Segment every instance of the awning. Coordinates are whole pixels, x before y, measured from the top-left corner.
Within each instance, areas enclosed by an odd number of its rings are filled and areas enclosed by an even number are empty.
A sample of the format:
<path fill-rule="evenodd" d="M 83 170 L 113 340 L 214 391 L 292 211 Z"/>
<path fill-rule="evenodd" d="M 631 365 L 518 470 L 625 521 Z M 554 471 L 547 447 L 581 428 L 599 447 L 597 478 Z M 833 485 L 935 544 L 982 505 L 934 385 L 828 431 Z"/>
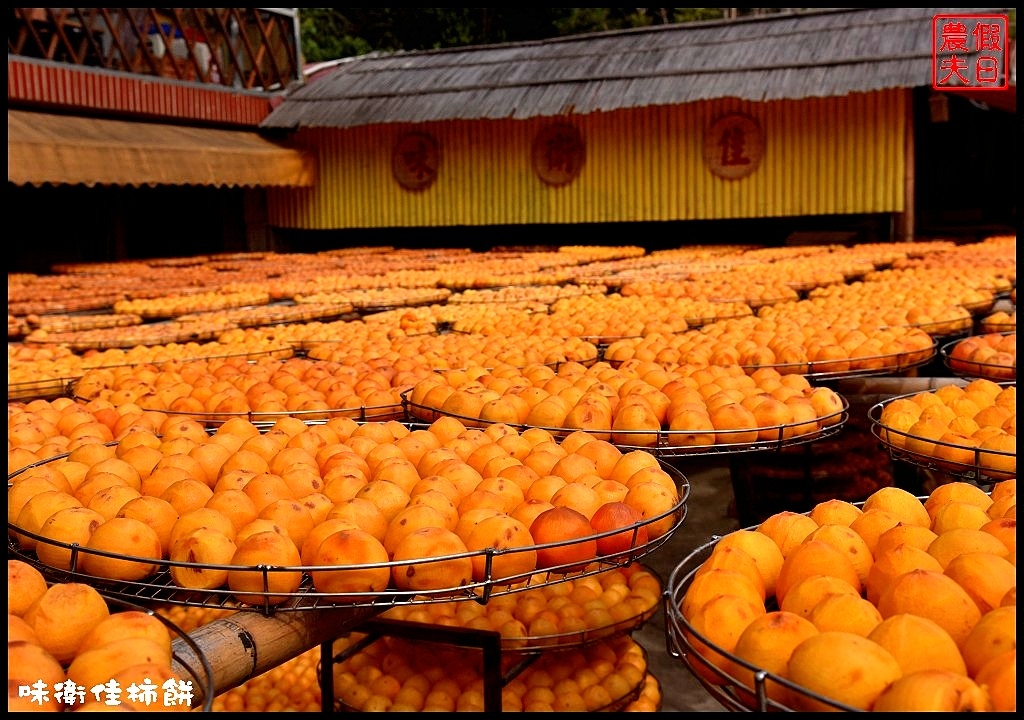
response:
<path fill-rule="evenodd" d="M 285 147 L 250 131 L 212 129 L 42 113 L 8 109 L 8 180 L 18 185 L 66 184 L 151 186 L 167 185 L 244 186 L 312 186 L 315 179 L 315 159 L 312 154 Z"/>

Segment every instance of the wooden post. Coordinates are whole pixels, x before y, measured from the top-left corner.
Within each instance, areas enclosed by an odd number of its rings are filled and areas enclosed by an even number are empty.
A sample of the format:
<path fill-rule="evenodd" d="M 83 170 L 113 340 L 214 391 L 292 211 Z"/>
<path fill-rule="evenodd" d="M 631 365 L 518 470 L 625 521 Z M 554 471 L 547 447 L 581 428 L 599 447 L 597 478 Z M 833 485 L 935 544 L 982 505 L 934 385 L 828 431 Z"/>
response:
<path fill-rule="evenodd" d="M 904 173 L 904 211 L 896 215 L 895 233 L 897 241 L 911 241 L 915 239 L 916 168 L 915 149 L 915 120 L 913 90 L 908 88 L 904 93 L 906 108 L 905 114 Z"/>

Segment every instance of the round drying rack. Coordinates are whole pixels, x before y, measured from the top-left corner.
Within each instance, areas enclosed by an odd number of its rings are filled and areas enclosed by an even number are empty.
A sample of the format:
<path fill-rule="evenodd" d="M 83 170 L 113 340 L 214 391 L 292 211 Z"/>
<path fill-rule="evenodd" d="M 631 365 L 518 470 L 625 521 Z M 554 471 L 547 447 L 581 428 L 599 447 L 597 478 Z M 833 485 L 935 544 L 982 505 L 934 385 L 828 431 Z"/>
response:
<path fill-rule="evenodd" d="M 74 383 L 81 379 L 81 375 L 74 377 L 67 377 L 47 378 L 29 381 L 12 383 L 8 385 L 8 402 L 19 402 L 37 399 L 53 399 L 70 396 Z"/>
<path fill-rule="evenodd" d="M 740 712 L 793 711 L 797 708 L 772 698 L 781 696 L 797 700 L 802 698 L 822 707 L 837 711 L 856 711 L 856 709 L 827 698 L 750 663 L 729 652 L 702 636 L 681 614 L 682 602 L 700 567 L 711 555 L 721 537 L 715 538 L 691 552 L 672 570 L 664 593 L 665 627 L 668 651 L 671 656 L 680 660 L 708 693 L 727 710 Z M 708 654 L 724 657 L 727 661 L 752 673 L 754 688 L 749 688 L 741 681 L 707 658 Z"/>
<path fill-rule="evenodd" d="M 713 456 L 727 454 L 778 450 L 831 437 L 840 432 L 849 419 L 849 401 L 841 396 L 842 409 L 818 418 L 817 429 L 799 434 L 795 432 L 810 421 L 805 421 L 757 428 L 759 438 L 751 443 L 742 439 L 754 429 L 682 431 L 666 430 L 598 430 L 505 423 L 520 432 L 534 428 L 545 430 L 558 440 L 572 433 L 581 431 L 607 440 L 624 452 L 639 450 L 647 451 L 663 460 L 690 457 Z M 443 412 L 438 409 L 411 402 L 408 398 L 410 390 L 402 394 L 407 416 L 415 422 L 431 423 L 444 416 L 456 418 L 468 427 L 482 426 L 486 423 L 478 418 Z M 714 444 L 687 444 L 694 434 L 703 435 L 714 434 Z"/>
<path fill-rule="evenodd" d="M 944 366 L 954 374 L 960 377 L 969 378 L 985 378 L 996 382 L 1007 381 L 1015 381 L 1016 375 L 1016 369 L 1015 364 L 1011 365 L 984 362 L 955 357 L 954 353 L 958 345 L 973 336 L 969 336 L 947 342 L 941 346 L 940 353 Z M 1015 336 L 1015 329 L 1003 332 L 983 333 L 987 335 Z"/>
<path fill-rule="evenodd" d="M 1015 332 L 1016 328 L 1015 320 L 1010 320 L 1004 321 L 984 319 L 979 321 L 979 330 L 982 334 L 997 333 L 1010 333 Z"/>
<path fill-rule="evenodd" d="M 677 484 L 679 501 L 669 510 L 644 518 L 636 523 L 575 540 L 518 547 L 488 548 L 432 558 L 337 566 L 248 566 L 203 564 L 119 554 L 53 540 L 8 522 L 8 557 L 22 560 L 34 566 L 51 582 L 83 582 L 92 585 L 104 596 L 126 601 L 224 609 L 258 611 L 266 615 L 301 611 L 362 608 L 379 613 L 397 605 L 468 600 L 485 603 L 491 598 L 521 592 L 603 572 L 640 561 L 665 544 L 685 519 L 690 488 L 687 478 L 677 469 L 659 460 L 661 467 Z M 401 590 L 392 586 L 378 591 L 337 593 L 318 592 L 313 585 L 311 572 L 318 571 L 388 568 L 392 575 L 404 567 L 416 566 L 421 570 L 432 563 L 449 562 L 465 558 L 482 563 L 481 579 L 457 586 L 428 590 Z M 584 566 L 578 561 L 507 575 L 495 574 L 495 560 L 518 552 L 550 550 L 632 532 L 630 547 L 611 554 L 599 556 Z M 171 577 L 171 567 L 201 570 L 226 571 L 259 575 L 263 591 L 233 590 L 225 585 L 211 589 L 188 588 L 177 585 Z M 156 571 L 139 580 L 115 580 L 86 573 L 82 569 L 82 560 L 90 554 L 132 563 L 156 566 Z M 34 540 L 38 544 L 53 545 L 69 552 L 69 569 L 52 567 L 40 561 L 35 552 L 19 547 L 18 534 Z M 301 573 L 301 582 L 294 592 L 283 592 L 271 588 L 271 578 L 279 573 Z M 664 525 L 667 519 L 671 526 L 653 538 L 641 536 L 640 530 L 655 524 Z M 24 467 L 8 477 L 9 489 L 17 474 L 67 456 L 63 455 Z"/>
<path fill-rule="evenodd" d="M 898 374 L 919 368 L 929 363 L 937 355 L 937 341 L 933 338 L 931 347 L 878 355 L 786 363 L 782 363 L 739 365 L 749 375 L 762 368 L 775 369 L 780 375 L 797 374 L 805 376 L 810 383 L 834 381 L 858 377 L 878 376 Z M 606 361 L 615 369 L 626 361 Z"/>
<path fill-rule="evenodd" d="M 216 360 L 239 357 L 253 361 L 263 358 L 276 358 L 284 360 L 294 356 L 295 351 L 290 345 L 233 353 L 224 353 L 213 355 L 191 357 L 187 359 L 163 359 L 150 361 L 142 360 L 138 362 L 104 365 L 90 365 L 79 368 L 80 374 L 70 377 L 45 378 L 26 382 L 8 383 L 8 402 L 38 399 L 53 399 L 59 397 L 69 397 L 80 400 L 75 395 L 75 385 L 83 380 L 84 374 L 92 371 L 111 370 L 119 368 L 152 365 L 159 367 L 170 364 L 197 361 Z"/>
<path fill-rule="evenodd" d="M 636 643 L 641 655 L 646 672 L 620 696 L 601 706 L 588 711 L 595 712 L 621 712 L 640 697 L 649 673 L 650 661 L 648 650 L 631 638 L 629 642 Z M 569 657 L 578 647 L 559 648 L 556 653 L 546 655 L 534 651 L 506 674 L 505 678 L 496 677 L 495 687 L 499 688 L 505 680 L 530 674 L 534 669 L 534 663 L 554 662 Z M 429 627 L 418 633 L 412 633 L 412 642 L 440 643 L 476 649 L 477 645 L 472 641 L 462 643 L 458 637 L 448 637 L 452 630 L 446 627 L 437 628 Z M 351 637 L 346 639 L 351 643 L 332 656 L 332 665 L 347 660 L 374 644 L 388 639 L 376 634 L 369 634 L 362 637 Z M 331 708 L 336 712 L 361 712 L 360 708 L 354 707 L 335 697 L 332 688 L 324 685 L 325 707 Z M 501 711 L 501 695 L 496 693 L 494 711 Z M 591 645 L 610 641 L 611 637 L 592 640 Z M 482 661 L 486 671 L 486 651 L 484 649 Z M 392 646 L 392 650 L 410 651 L 406 648 Z M 550 668 L 540 667 L 540 671 L 546 673 Z M 409 634 L 409 628 L 404 628 L 402 632 Z M 502 647 L 501 656 L 508 652 Z M 404 638 L 391 638 L 400 642 Z M 330 673 L 324 673 L 325 677 L 330 677 Z M 546 650 L 556 650 L 549 646 Z"/>
<path fill-rule="evenodd" d="M 520 636 L 502 635 L 500 639 L 500 646 L 503 653 L 514 655 L 520 654 L 525 655 L 547 651 L 572 649 L 585 647 L 599 640 L 623 634 L 627 634 L 641 627 L 655 615 L 660 605 L 656 602 L 650 606 L 630 616 L 600 624 L 588 625 L 586 627 L 558 633 L 525 635 Z M 664 589 L 664 581 L 658 573 L 648 565 L 640 563 L 631 566 L 638 572 L 644 572 L 656 580 L 660 588 Z M 452 627 L 467 628 L 457 616 L 448 623 L 442 623 Z M 381 618 L 397 623 L 409 622 L 401 617 Z M 550 592 L 551 597 L 560 596 L 554 592 Z M 415 610 L 411 605 L 407 610 Z"/>
<path fill-rule="evenodd" d="M 910 393 L 889 398 L 870 407 L 868 413 L 872 433 L 887 450 L 892 460 L 905 462 L 923 469 L 947 474 L 962 480 L 984 485 L 1016 476 L 1016 453 L 1012 452 L 944 442 L 939 439 L 924 437 L 885 425 L 880 418 L 886 406 L 898 399 L 911 398 L 919 393 Z M 942 449 L 943 454 L 918 452 L 907 448 L 908 440 L 914 447 Z M 1015 382 L 999 383 L 1003 386 L 1015 386 Z"/>
<path fill-rule="evenodd" d="M 359 407 L 281 411 L 267 411 L 253 410 L 238 413 L 183 411 L 166 410 L 162 411 L 165 415 L 192 419 L 202 423 L 207 429 L 215 429 L 232 418 L 241 418 L 262 429 L 268 428 L 283 418 L 297 418 L 307 425 L 326 422 L 334 418 L 347 417 L 361 423 L 375 421 L 402 420 L 404 416 L 404 409 L 401 403 L 382 405 L 364 405 Z"/>
<path fill-rule="evenodd" d="M 336 346 L 347 348 L 347 343 L 343 340 L 304 340 L 293 343 L 297 352 L 312 360 L 330 360 L 330 357 L 323 357 L 325 348 Z M 594 345 L 594 353 L 585 357 L 563 357 L 545 361 L 539 363 L 550 367 L 557 372 L 562 364 L 572 363 L 590 367 L 601 359 L 602 349 L 599 345 L 598 338 L 582 336 L 577 339 Z M 409 337 L 434 336 L 445 334 L 471 336 L 469 332 L 447 328 L 439 329 L 435 332 L 407 336 Z M 443 368 L 433 368 L 434 372 L 440 374 L 446 371 L 465 368 L 447 367 Z M 497 364 L 508 365 L 508 363 L 496 361 L 494 357 L 488 360 L 492 363 L 487 369 L 493 369 Z M 482 342 L 486 342 L 486 336 L 479 336 Z"/>
<path fill-rule="evenodd" d="M 860 377 L 885 376 L 904 373 L 926 365 L 935 357 L 937 344 L 933 339 L 931 348 L 871 356 L 853 357 L 840 359 L 811 361 L 799 363 L 786 363 L 762 365 L 741 365 L 746 373 L 750 374 L 761 368 L 774 369 L 782 375 L 797 374 L 805 376 L 810 383 L 830 382 Z"/>

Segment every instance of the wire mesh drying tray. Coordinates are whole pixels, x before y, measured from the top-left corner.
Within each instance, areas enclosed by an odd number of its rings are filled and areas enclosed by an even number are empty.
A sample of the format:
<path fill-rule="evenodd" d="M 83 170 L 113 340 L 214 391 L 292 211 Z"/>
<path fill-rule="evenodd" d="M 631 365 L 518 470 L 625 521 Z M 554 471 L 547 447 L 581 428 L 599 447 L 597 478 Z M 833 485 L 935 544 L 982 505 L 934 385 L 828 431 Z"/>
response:
<path fill-rule="evenodd" d="M 940 353 L 944 366 L 958 376 L 970 378 L 985 378 L 998 382 L 1016 379 L 1015 355 L 1013 365 L 996 362 L 986 362 L 957 356 L 958 347 L 964 347 L 960 344 L 980 336 L 969 336 L 945 343 L 940 349 Z M 987 336 L 1015 336 L 1016 332 L 1014 328 L 1012 331 L 983 333 Z M 1002 359 L 1007 359 L 1004 352 Z"/>
<path fill-rule="evenodd" d="M 658 463 L 677 485 L 679 500 L 671 509 L 650 516 L 632 525 L 603 532 L 578 540 L 497 549 L 492 547 L 433 558 L 337 566 L 277 565 L 242 566 L 195 563 L 136 556 L 87 548 L 79 544 L 56 541 L 8 522 L 8 557 L 22 560 L 37 568 L 51 582 L 84 582 L 92 585 L 106 597 L 134 602 L 261 611 L 265 614 L 321 609 L 366 607 L 381 611 L 397 605 L 468 600 L 485 603 L 491 598 L 564 582 L 568 579 L 592 575 L 639 561 L 665 544 L 685 519 L 690 487 L 686 477 L 677 469 L 663 462 Z M 310 573 L 317 571 L 387 568 L 391 571 L 416 564 L 421 566 L 464 558 L 483 563 L 482 578 L 463 585 L 427 590 L 398 590 L 393 583 L 379 591 L 335 593 L 316 591 Z M 598 557 L 584 566 L 578 559 L 563 564 L 504 575 L 495 570 L 495 562 L 504 555 L 572 546 L 588 540 L 618 535 L 624 532 L 633 532 L 630 548 Z M 213 589 L 187 588 L 176 584 L 171 575 L 171 567 L 241 573 L 247 576 L 258 575 L 262 591 L 233 589 L 225 583 Z M 95 555 L 131 564 L 153 565 L 157 569 L 140 580 L 120 580 L 106 578 L 84 572 L 81 567 L 82 557 Z M 21 546 L 17 538 L 19 534 L 41 544 L 56 546 L 70 554 L 69 569 L 56 568 L 41 562 L 34 551 Z M 272 575 L 301 573 L 301 581 L 295 591 L 283 591 L 271 586 Z M 671 522 L 664 533 L 640 542 L 639 529 Z M 9 477 L 9 490 L 13 478 L 28 468 L 23 468 Z M 51 460 L 26 467 L 35 467 Z"/>
<path fill-rule="evenodd" d="M 664 595 L 665 627 L 668 651 L 671 656 L 680 660 L 708 693 L 727 710 L 740 712 L 795 711 L 794 707 L 772 698 L 784 693 L 788 697 L 809 699 L 829 709 L 837 711 L 855 711 L 856 709 L 824 697 L 781 677 L 749 663 L 703 637 L 682 615 L 680 608 L 684 597 L 701 565 L 709 558 L 720 538 L 716 537 L 689 554 L 671 572 Z M 699 650 L 698 642 L 707 648 L 704 653 L 717 655 L 752 673 L 754 688 L 748 688 L 738 679 L 707 659 Z"/>
<path fill-rule="evenodd" d="M 503 633 L 500 641 L 502 653 L 521 654 L 582 647 L 602 639 L 625 633 L 629 633 L 641 627 L 656 614 L 659 604 L 655 602 L 622 618 L 610 616 L 592 624 L 584 617 L 585 627 L 553 633 L 532 633 L 528 631 L 519 637 Z M 466 628 L 465 619 L 460 617 L 456 609 L 437 604 L 432 607 L 453 614 L 442 616 L 443 620 L 415 620 L 416 615 L 422 615 L 422 608 L 407 604 L 380 618 L 400 623 L 416 622 Z M 663 591 L 663 580 L 652 568 L 642 563 L 636 563 L 630 566 L 633 572 L 649 575 Z M 552 592 L 547 588 L 543 588 L 546 595 L 551 594 L 549 601 L 561 597 L 561 591 Z M 489 604 L 480 612 L 485 612 L 493 605 Z M 609 572 L 616 572 L 613 567 Z"/>
<path fill-rule="evenodd" d="M 880 418 L 886 406 L 898 399 L 910 398 L 919 393 L 910 393 L 889 398 L 872 406 L 868 411 L 872 434 L 877 438 L 890 454 L 891 459 L 906 462 L 924 469 L 950 474 L 963 480 L 985 484 L 1016 476 L 1016 453 L 998 449 L 956 444 L 938 439 L 925 437 L 885 425 Z M 1015 386 L 1015 382 L 999 384 L 1005 386 Z M 925 449 L 933 450 L 926 453 Z"/>
<path fill-rule="evenodd" d="M 849 419 L 849 400 L 841 395 L 842 409 L 819 418 L 817 429 L 799 434 L 795 431 L 808 424 L 807 420 L 757 428 L 760 437 L 752 442 L 743 438 L 752 429 L 687 431 L 681 430 L 618 430 L 581 430 L 602 437 L 610 436 L 610 442 L 624 452 L 642 450 L 650 452 L 660 459 L 706 456 L 763 451 L 772 451 L 816 441 L 835 435 L 841 431 Z M 455 417 L 468 427 L 481 425 L 484 421 L 477 418 L 445 412 L 435 408 L 411 402 L 409 398 L 410 391 L 405 391 L 402 396 L 407 418 L 415 422 L 431 423 L 444 416 Z M 544 430 L 556 438 L 562 438 L 581 429 L 577 428 L 535 426 L 525 424 L 505 423 L 510 427 L 520 431 L 536 428 Z M 687 436 L 713 434 L 715 440 L 713 444 L 702 443 L 688 444 Z"/>

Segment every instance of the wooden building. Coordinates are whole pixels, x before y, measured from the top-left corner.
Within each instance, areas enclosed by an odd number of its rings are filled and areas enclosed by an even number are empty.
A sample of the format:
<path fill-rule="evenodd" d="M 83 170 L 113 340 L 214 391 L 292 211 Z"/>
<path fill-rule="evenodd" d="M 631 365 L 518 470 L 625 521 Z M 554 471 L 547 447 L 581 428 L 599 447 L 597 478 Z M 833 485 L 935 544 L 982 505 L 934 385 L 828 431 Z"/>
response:
<path fill-rule="evenodd" d="M 1008 40 L 1009 89 L 933 91 L 933 17 L 946 13 L 1007 15 L 1011 9 L 904 8 L 812 11 L 636 29 L 512 44 L 343 58 L 309 74 L 303 69 L 295 8 L 14 8 L 8 31 L 8 199 L 21 212 L 13 267 L 40 271 L 57 262 L 174 256 L 240 250 L 310 250 L 361 244 L 478 246 L 607 242 L 657 246 L 714 241 L 780 243 L 797 238 L 894 239 L 941 235 L 972 237 L 1016 229 L 1016 104 L 1015 45 Z"/>
<path fill-rule="evenodd" d="M 483 243 L 559 242 L 571 231 L 574 242 L 628 239 L 645 244 L 724 240 L 778 241 L 797 231 L 843 231 L 846 238 L 898 239 L 1015 222 L 1015 181 L 999 187 L 997 177 L 1014 176 L 1005 163 L 1007 144 L 1016 142 L 1015 85 L 989 92 L 932 90 L 934 15 L 953 11 L 944 8 L 828 10 L 652 27 L 513 44 L 346 58 L 310 77 L 262 122 L 261 127 L 292 131 L 294 145 L 316 155 L 320 172 L 314 189 L 270 189 L 269 221 L 279 229 L 323 231 L 323 243 L 335 242 L 330 231 L 382 229 L 362 237 L 396 238 L 399 230 L 433 228 L 439 241 L 477 237 Z M 962 182 L 968 171 L 993 181 L 982 185 Z M 970 11 L 1006 15 L 1006 8 Z"/>
<path fill-rule="evenodd" d="M 295 8 L 11 8 L 8 26 L 8 206 L 18 208 L 9 268 L 43 272 L 56 263 L 184 255 L 266 248 L 269 241 L 265 189 L 274 186 L 311 186 L 317 174 L 313 157 L 295 150 L 258 126 L 289 88 L 304 81 Z"/>

